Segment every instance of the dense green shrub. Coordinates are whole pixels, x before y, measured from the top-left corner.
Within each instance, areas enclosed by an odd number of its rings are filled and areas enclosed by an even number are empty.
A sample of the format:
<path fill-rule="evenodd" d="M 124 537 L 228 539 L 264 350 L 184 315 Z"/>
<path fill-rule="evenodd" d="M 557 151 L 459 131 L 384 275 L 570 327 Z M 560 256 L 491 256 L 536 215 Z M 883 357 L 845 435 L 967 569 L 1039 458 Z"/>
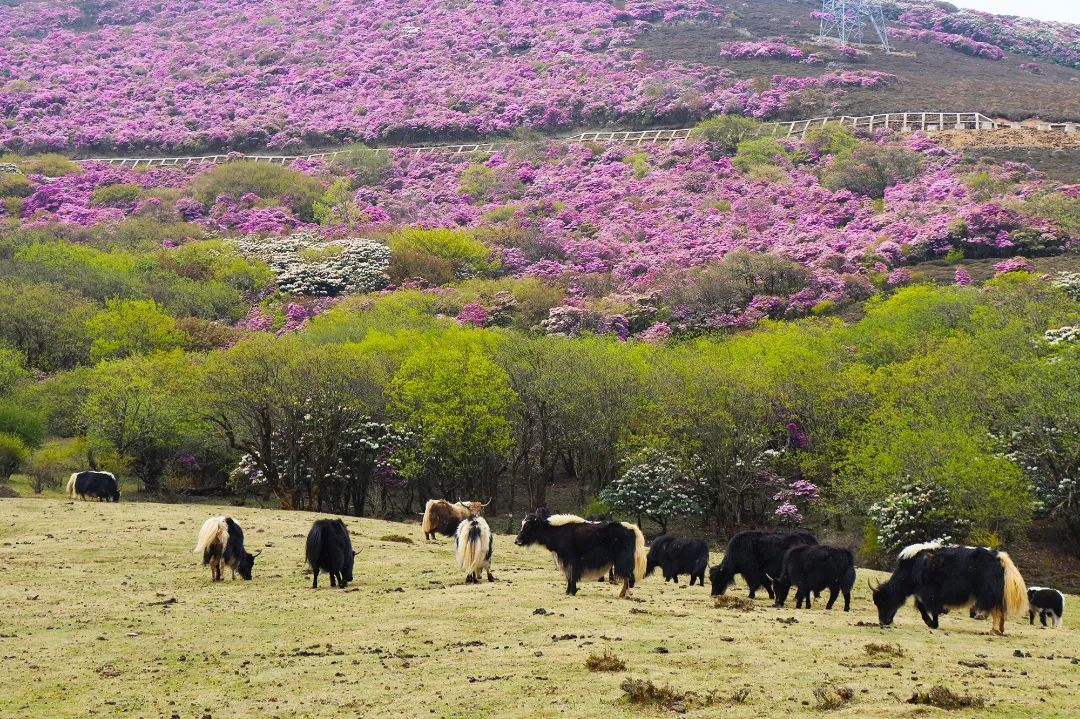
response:
<path fill-rule="evenodd" d="M 137 201 L 144 190 L 140 185 L 128 183 L 115 184 L 98 186 L 93 191 L 90 204 L 95 207 L 102 206 L 108 206 L 113 207 L 131 205 Z"/>
<path fill-rule="evenodd" d="M 353 188 L 364 186 L 374 186 L 383 182 L 389 175 L 392 169 L 392 163 L 386 151 L 378 152 L 361 144 L 346 146 L 332 161 L 333 165 L 347 168 Z"/>
<path fill-rule="evenodd" d="M 834 190 L 844 189 L 873 198 L 883 198 L 885 189 L 901 181 L 914 177 L 921 171 L 923 164 L 921 156 L 914 152 L 905 148 L 893 146 L 872 144 L 863 144 L 856 148 L 846 157 L 837 159 L 824 170 L 821 180 L 824 185 Z"/>
<path fill-rule="evenodd" d="M 0 343 L 0 398 L 13 390 L 16 385 L 30 376 L 26 366 L 26 359 L 24 354 L 13 347 Z"/>
<path fill-rule="evenodd" d="M 835 158 L 845 158 L 860 144 L 854 133 L 849 127 L 839 124 L 815 126 L 807 132 L 804 138 L 805 145 L 808 150 L 819 155 L 831 155 Z"/>
<path fill-rule="evenodd" d="M 251 161 L 237 161 L 217 166 L 195 178 L 190 185 L 193 196 L 209 208 L 219 195 L 230 195 L 237 198 L 249 193 L 257 195 L 265 200 L 280 201 L 287 198 L 289 206 L 300 219 L 309 222 L 314 221 L 313 205 L 323 194 L 324 190 L 320 181 L 315 177 L 276 164 Z"/>
<path fill-rule="evenodd" d="M 28 281 L 53 283 L 65 286 L 100 301 L 115 297 L 131 297 L 146 296 L 146 283 L 136 273 L 137 259 L 132 253 L 117 249 L 108 252 L 81 245 L 60 241 L 36 243 L 18 250 L 15 255 L 14 273 Z"/>
<path fill-rule="evenodd" d="M 18 437 L 28 448 L 35 448 L 40 446 L 45 437 L 46 425 L 44 416 L 36 410 L 9 399 L 0 401 L 0 433 Z"/>
<path fill-rule="evenodd" d="M 419 255 L 423 254 L 451 262 L 456 278 L 469 278 L 494 268 L 495 264 L 491 260 L 491 250 L 476 238 L 476 234 L 469 230 L 406 228 L 391 234 L 388 240 L 391 252 L 391 263 L 397 257 L 401 257 L 401 263 L 415 265 L 430 264 L 430 260 L 425 263 L 421 261 Z"/>
<path fill-rule="evenodd" d="M 489 195 L 498 183 L 498 176 L 495 170 L 481 163 L 474 163 L 461 172 L 458 192 L 469 196 L 480 202 L 490 199 Z"/>
<path fill-rule="evenodd" d="M 749 138 L 753 138 L 760 130 L 761 123 L 751 118 L 738 115 L 721 115 L 701 121 L 694 129 L 692 134 L 692 138 L 701 138 L 719 151 L 726 154 L 733 154 L 740 143 Z"/>
<path fill-rule="evenodd" d="M 11 475 L 19 470 L 29 458 L 30 452 L 23 441 L 14 435 L 0 433 L 0 481 L 6 481 L 10 479 Z"/>
<path fill-rule="evenodd" d="M 791 153 L 774 137 L 763 137 L 755 139 L 745 140 L 738 143 L 733 162 L 738 169 L 744 172 L 749 172 L 756 168 L 777 166 L 780 160 L 791 158 Z"/>
<path fill-rule="evenodd" d="M 90 354 L 92 361 L 122 358 L 131 355 L 162 351 L 183 347 L 188 340 L 176 325 L 176 321 L 162 310 L 154 300 L 128 300 L 114 299 L 106 302 L 106 308 L 86 323 L 87 329 L 92 339 Z"/>
<path fill-rule="evenodd" d="M 33 185 L 29 178 L 24 175 L 16 173 L 2 173 L 0 176 L 0 198 L 22 198 L 27 197 L 33 193 Z"/>
<path fill-rule="evenodd" d="M 28 175 L 43 175 L 47 177 L 60 177 L 82 171 L 78 164 L 61 155 L 53 153 L 46 153 L 37 155 L 27 155 L 5 154 L 0 157 L 0 163 L 7 163 L 14 164 L 22 172 Z"/>

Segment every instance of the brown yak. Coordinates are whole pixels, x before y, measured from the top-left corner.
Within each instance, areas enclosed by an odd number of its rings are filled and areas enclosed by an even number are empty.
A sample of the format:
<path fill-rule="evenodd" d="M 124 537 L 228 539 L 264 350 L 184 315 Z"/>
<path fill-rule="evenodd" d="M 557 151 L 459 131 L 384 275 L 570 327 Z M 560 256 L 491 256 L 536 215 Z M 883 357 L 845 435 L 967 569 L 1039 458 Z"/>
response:
<path fill-rule="evenodd" d="M 422 529 L 425 535 L 425 540 L 434 540 L 436 533 L 451 537 L 455 536 L 458 525 L 470 516 L 474 515 L 479 516 L 484 508 L 489 505 L 491 500 L 485 504 L 478 501 L 452 503 L 443 499 L 433 499 L 426 503 L 422 523 Z"/>

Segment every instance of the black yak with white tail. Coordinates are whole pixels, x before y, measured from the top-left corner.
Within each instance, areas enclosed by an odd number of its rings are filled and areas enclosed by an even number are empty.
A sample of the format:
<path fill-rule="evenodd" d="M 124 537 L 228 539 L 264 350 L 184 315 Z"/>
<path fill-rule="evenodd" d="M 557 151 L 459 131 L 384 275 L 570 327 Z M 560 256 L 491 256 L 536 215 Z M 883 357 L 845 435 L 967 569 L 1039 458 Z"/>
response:
<path fill-rule="evenodd" d="M 926 624 L 935 630 L 939 625 L 939 616 L 944 609 L 972 606 L 976 612 L 993 616 L 994 633 L 1004 634 L 1005 616 L 1028 612 L 1028 597 L 1023 578 L 1007 553 L 982 547 L 944 546 L 937 542 L 909 545 L 900 552 L 893 574 L 887 582 L 871 588 L 881 625 L 892 624 L 898 610 L 909 596 L 915 595 L 915 604 Z"/>
<path fill-rule="evenodd" d="M 329 574 L 332 587 L 344 588 L 352 581 L 355 557 L 357 553 L 353 551 L 348 529 L 341 519 L 319 519 L 314 522 L 307 537 L 306 548 L 306 560 L 313 573 L 312 589 L 317 589 L 317 583 L 320 570 Z"/>
<path fill-rule="evenodd" d="M 490 504 L 477 501 L 466 502 L 462 501 L 452 503 L 444 499 L 431 499 L 426 503 L 422 521 L 422 530 L 425 536 L 425 540 L 436 540 L 436 533 L 450 537 L 454 537 L 459 524 L 471 515 L 481 515 L 483 509 Z"/>
<path fill-rule="evenodd" d="M 1034 624 L 1035 616 L 1038 612 L 1042 626 L 1047 626 L 1047 616 L 1051 617 L 1051 627 L 1056 628 L 1061 628 L 1065 597 L 1059 590 L 1031 585 L 1028 589 L 1029 611 L 1029 623 Z"/>
<path fill-rule="evenodd" d="M 788 532 L 769 532 L 757 530 L 736 533 L 728 543 L 722 562 L 711 570 L 712 597 L 722 595 L 733 582 L 736 575 L 741 574 L 749 588 L 749 597 L 753 599 L 758 588 L 764 587 L 771 599 L 775 597 L 770 577 L 777 577 L 781 574 L 784 555 L 792 546 L 817 544 L 817 540 L 812 534 L 800 531 Z"/>
<path fill-rule="evenodd" d="M 674 581 L 677 585 L 679 574 L 690 574 L 690 586 L 694 585 L 695 579 L 703 588 L 705 573 L 708 567 L 709 551 L 707 544 L 701 539 L 676 537 L 663 535 L 652 541 L 648 550 L 646 576 L 650 575 L 659 566 L 666 581 Z"/>
<path fill-rule="evenodd" d="M 578 589 L 578 582 L 605 576 L 613 568 L 616 580 L 623 580 L 619 597 L 626 597 L 629 589 L 645 576 L 647 561 L 644 536 L 636 525 L 617 522 L 589 522 L 575 515 L 550 515 L 545 509 L 540 509 L 526 517 L 515 543 L 520 546 L 541 545 L 551 551 L 555 557 L 557 565 L 567 579 L 566 594 L 575 595 Z"/>
<path fill-rule="evenodd" d="M 856 575 L 853 555 L 850 550 L 824 545 L 797 545 L 788 550 L 785 554 L 780 575 L 773 580 L 775 595 L 775 607 L 783 608 L 791 587 L 796 585 L 796 607 L 801 609 L 805 600 L 806 608 L 811 608 L 811 593 L 820 596 L 821 591 L 829 589 L 830 595 L 825 608 L 831 610 L 838 596 L 842 592 L 844 599 L 844 611 L 850 611 L 850 598 Z"/>
<path fill-rule="evenodd" d="M 228 566 L 231 570 L 233 580 L 238 572 L 244 580 L 251 580 L 254 561 L 261 550 L 255 554 L 248 553 L 244 547 L 244 535 L 239 525 L 231 517 L 217 516 L 206 520 L 200 529 L 194 553 L 203 552 L 203 566 L 210 566 L 212 574 L 212 581 L 223 581 L 223 567 Z"/>
<path fill-rule="evenodd" d="M 472 515 L 459 524 L 455 535 L 456 557 L 459 565 L 467 572 L 466 583 L 479 583 L 481 572 L 485 572 L 488 582 L 496 581 L 490 569 L 493 546 L 493 536 L 487 523 L 482 517 Z"/>
<path fill-rule="evenodd" d="M 120 502 L 120 493 L 116 478 L 111 472 L 95 471 L 84 471 L 71 474 L 66 488 L 69 498 L 90 499 L 97 499 L 101 501 Z"/>

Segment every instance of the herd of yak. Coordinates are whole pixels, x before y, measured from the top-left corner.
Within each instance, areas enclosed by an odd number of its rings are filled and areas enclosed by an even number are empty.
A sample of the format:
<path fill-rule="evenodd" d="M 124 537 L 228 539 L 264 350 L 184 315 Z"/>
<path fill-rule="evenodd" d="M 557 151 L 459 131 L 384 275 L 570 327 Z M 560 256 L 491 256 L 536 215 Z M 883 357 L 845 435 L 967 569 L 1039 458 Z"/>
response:
<path fill-rule="evenodd" d="M 1043 626 L 1061 627 L 1065 596 L 1055 589 L 1025 586 L 1024 580 L 1007 553 L 984 547 L 954 546 L 929 541 L 905 547 L 899 554 L 891 578 L 870 588 L 881 625 L 891 625 L 899 608 L 912 596 L 925 624 L 937 629 L 940 615 L 958 607 L 970 607 L 971 617 L 993 617 L 993 632 L 1004 635 L 1005 616 L 1027 613 L 1032 624 L 1037 613 Z M 539 545 L 549 550 L 566 580 L 566 594 L 576 595 L 579 582 L 600 579 L 621 582 L 620 597 L 625 597 L 636 583 L 659 568 L 665 580 L 677 582 L 681 574 L 703 587 L 710 553 L 704 540 L 660 535 L 647 547 L 642 531 L 630 523 L 537 511 L 525 517 L 515 543 L 520 546 Z M 753 530 L 736 533 L 727 545 L 722 562 L 710 569 L 711 595 L 721 596 L 740 574 L 748 586 L 750 599 L 763 587 L 777 607 L 783 607 L 793 586 L 797 608 L 810 608 L 812 599 L 828 589 L 827 609 L 831 609 L 841 593 L 844 599 L 844 611 L 849 611 L 856 574 L 852 551 L 821 544 L 806 531 L 773 532 Z M 478 583 L 484 574 L 490 583 L 493 534 L 481 514 L 486 505 L 479 502 L 451 502 L 439 499 L 426 503 L 422 524 L 425 540 L 435 539 L 438 534 L 454 537 L 457 562 L 466 573 L 466 583 Z M 353 579 L 355 552 L 346 526 L 340 518 L 315 520 L 306 540 L 306 560 L 313 573 L 312 588 L 317 588 L 320 571 L 329 574 L 331 586 L 345 588 Z M 210 566 L 214 582 L 222 580 L 224 567 L 250 581 L 256 555 L 245 551 L 242 529 L 232 518 L 221 516 L 208 518 L 199 531 L 195 552 L 203 555 L 203 566 Z M 68 488 L 69 496 L 119 502 L 116 478 L 102 471 L 72 474 Z"/>

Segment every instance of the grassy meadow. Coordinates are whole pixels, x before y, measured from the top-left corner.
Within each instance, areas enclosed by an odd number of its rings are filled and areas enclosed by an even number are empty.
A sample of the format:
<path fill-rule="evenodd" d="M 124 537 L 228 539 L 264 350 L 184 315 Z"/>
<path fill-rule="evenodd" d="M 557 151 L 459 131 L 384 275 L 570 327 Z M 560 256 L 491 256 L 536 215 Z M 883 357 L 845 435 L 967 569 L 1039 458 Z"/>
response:
<path fill-rule="evenodd" d="M 1067 601 L 1064 630 L 1055 631 L 1010 620 L 1004 639 L 989 635 L 989 622 L 975 622 L 959 611 L 943 618 L 940 631 L 928 630 L 910 605 L 902 610 L 893 629 L 878 628 L 865 580 L 884 576 L 860 569 L 852 612 L 771 608 L 760 598 L 751 609 L 715 608 L 706 588 L 666 585 L 658 575 L 641 582 L 631 601 L 617 599 L 616 586 L 587 583 L 576 598 L 564 597 L 562 580 L 546 550 L 515 547 L 510 536 L 497 536 L 492 566 L 498 583 L 469 586 L 453 561 L 451 540 L 425 545 L 418 526 L 347 518 L 359 555 L 355 584 L 346 590 L 312 589 L 303 558 L 303 541 L 314 514 L 246 508 L 140 503 L 102 504 L 42 498 L 0 500 L 0 716 L 33 719 L 98 716 L 167 717 L 639 717 L 675 715 L 741 717 L 814 716 L 883 717 L 1060 717 L 1080 715 L 1080 666 L 1075 597 Z M 192 550 L 197 529 L 211 513 L 228 513 L 244 527 L 249 550 L 262 549 L 252 582 L 227 580 L 215 586 Z M 949 711 L 904 703 L 915 690 L 927 691 L 936 684 L 986 699 L 986 708 Z M 689 696 L 663 699 L 655 704 L 632 704 L 621 687 L 625 679 L 648 680 Z M 813 690 L 827 685 L 849 687 L 852 698 L 835 709 L 820 708 Z M 608 651 L 626 664 L 623 671 L 590 672 L 585 660 Z M 869 654 L 868 644 L 889 644 L 900 652 Z M 729 594 L 747 596 L 741 581 Z"/>

